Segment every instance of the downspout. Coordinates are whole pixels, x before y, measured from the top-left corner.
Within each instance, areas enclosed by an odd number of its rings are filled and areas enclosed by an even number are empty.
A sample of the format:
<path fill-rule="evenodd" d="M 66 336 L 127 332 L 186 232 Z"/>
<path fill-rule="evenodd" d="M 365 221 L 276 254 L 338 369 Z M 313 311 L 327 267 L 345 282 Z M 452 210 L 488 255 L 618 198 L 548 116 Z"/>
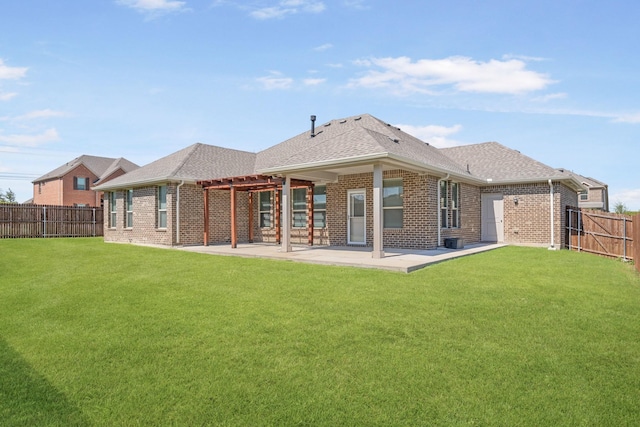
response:
<path fill-rule="evenodd" d="M 176 243 L 180 245 L 180 187 L 184 185 L 185 183 L 183 179 L 180 184 L 177 186 L 176 203 Z"/>
<path fill-rule="evenodd" d="M 439 179 L 437 183 L 437 190 L 438 208 L 437 210 L 438 226 L 437 234 L 438 238 L 437 247 L 441 247 L 441 196 L 440 183 L 449 179 L 450 175 L 451 174 L 447 174 L 444 178 Z"/>
<path fill-rule="evenodd" d="M 554 223 L 554 196 L 552 180 L 550 179 L 549 178 L 548 182 L 550 189 L 550 220 L 551 228 L 550 232 L 551 236 L 551 240 L 550 245 L 548 249 L 551 250 L 556 250 L 554 242 L 555 242 Z"/>

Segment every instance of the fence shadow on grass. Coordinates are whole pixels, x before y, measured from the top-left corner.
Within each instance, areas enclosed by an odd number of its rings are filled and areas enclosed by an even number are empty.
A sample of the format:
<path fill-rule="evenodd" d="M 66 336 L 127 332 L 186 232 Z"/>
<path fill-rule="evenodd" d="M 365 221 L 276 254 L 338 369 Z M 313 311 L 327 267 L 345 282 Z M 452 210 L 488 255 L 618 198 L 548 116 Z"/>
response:
<path fill-rule="evenodd" d="M 85 418 L 79 409 L 75 406 L 45 378 L 36 371 L 23 359 L 21 355 L 9 346 L 4 339 L 0 338 L 0 423 L 4 426 L 42 426 L 46 425 L 65 426 L 89 426 L 90 424 Z"/>

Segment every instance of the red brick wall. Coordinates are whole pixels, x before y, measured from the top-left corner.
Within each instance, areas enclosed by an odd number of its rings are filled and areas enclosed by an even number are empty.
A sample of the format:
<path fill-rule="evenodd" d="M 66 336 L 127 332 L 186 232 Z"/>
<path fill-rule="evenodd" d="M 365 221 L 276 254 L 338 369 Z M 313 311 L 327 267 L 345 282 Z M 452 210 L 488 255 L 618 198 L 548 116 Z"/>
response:
<path fill-rule="evenodd" d="M 34 184 L 34 204 L 43 204 L 67 206 L 72 206 L 78 204 L 83 204 L 94 207 L 100 206 L 100 197 L 94 190 L 74 190 L 74 177 L 89 178 L 90 186 L 98 177 L 83 165 L 79 165 L 61 178 Z"/>

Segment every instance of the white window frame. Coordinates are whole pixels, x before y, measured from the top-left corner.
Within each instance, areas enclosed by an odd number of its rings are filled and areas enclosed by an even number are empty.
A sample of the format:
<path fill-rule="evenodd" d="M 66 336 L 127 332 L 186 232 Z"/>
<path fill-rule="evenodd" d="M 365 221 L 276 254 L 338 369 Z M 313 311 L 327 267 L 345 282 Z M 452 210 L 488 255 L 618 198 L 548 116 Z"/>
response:
<path fill-rule="evenodd" d="M 293 188 L 292 193 L 291 201 L 292 207 L 292 224 L 293 228 L 307 228 L 307 203 L 306 199 L 307 193 L 307 187 L 302 188 Z M 302 203 L 300 200 L 302 194 Z M 300 206 L 301 202 L 302 204 L 302 209 Z"/>
<path fill-rule="evenodd" d="M 157 229 L 166 229 L 168 220 L 167 213 L 167 200 L 168 190 L 167 185 L 158 185 L 157 202 Z M 164 188 L 164 202 L 162 199 L 163 190 Z M 164 219 L 164 225 L 162 225 L 162 219 Z M 162 203 L 164 203 L 164 208 L 162 208 Z"/>
<path fill-rule="evenodd" d="M 117 220 L 117 201 L 116 203 L 117 197 L 117 193 L 114 191 L 109 193 L 109 219 L 110 221 L 109 226 L 111 229 L 115 229 L 117 224 L 116 222 Z"/>
<path fill-rule="evenodd" d="M 449 223 L 448 218 L 448 205 L 449 207 L 448 198 L 448 182 L 443 180 L 440 183 L 440 211 L 439 213 L 441 221 L 440 227 L 444 229 L 444 228 L 448 228 Z"/>
<path fill-rule="evenodd" d="M 273 223 L 273 191 L 263 191 L 258 193 L 259 195 L 258 200 L 259 220 L 259 224 L 260 228 L 272 228 L 274 224 Z M 263 209 L 263 197 L 269 197 L 268 209 Z"/>
<path fill-rule="evenodd" d="M 403 196 L 404 184 L 402 178 L 391 178 L 383 180 L 383 227 L 393 229 L 403 229 Z M 400 213 L 400 225 L 389 225 L 390 219 L 387 218 L 390 217 L 392 212 L 397 213 L 398 210 Z M 390 205 L 390 197 L 396 195 L 400 200 L 400 205 Z M 399 193 L 396 189 L 399 188 Z"/>
<path fill-rule="evenodd" d="M 133 228 L 133 189 L 126 189 L 125 192 L 125 228 L 129 229 Z"/>
<path fill-rule="evenodd" d="M 326 202 L 327 198 L 326 193 L 326 185 L 318 185 L 314 187 L 313 201 L 314 207 L 313 211 L 314 215 L 314 228 L 326 228 L 327 224 L 326 217 Z M 319 205 L 324 205 L 323 209 L 318 207 Z"/>
<path fill-rule="evenodd" d="M 461 228 L 460 207 L 460 184 L 457 182 L 450 182 L 451 194 L 451 203 L 450 207 L 451 213 L 451 228 Z"/>

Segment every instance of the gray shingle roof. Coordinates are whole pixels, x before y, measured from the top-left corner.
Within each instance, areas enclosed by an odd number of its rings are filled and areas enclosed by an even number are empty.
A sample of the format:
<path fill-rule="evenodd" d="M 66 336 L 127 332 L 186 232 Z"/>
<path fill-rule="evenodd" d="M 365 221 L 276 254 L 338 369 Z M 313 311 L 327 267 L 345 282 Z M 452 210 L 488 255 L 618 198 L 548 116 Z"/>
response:
<path fill-rule="evenodd" d="M 564 168 L 558 168 L 558 170 L 564 173 L 572 175 L 576 177 L 580 182 L 585 183 L 590 187 L 601 188 L 607 187 L 607 184 L 593 178 L 584 176 L 572 171 L 568 170 Z"/>
<path fill-rule="evenodd" d="M 86 155 L 82 155 L 36 179 L 33 183 L 40 182 L 62 177 L 77 167 L 83 165 L 99 178 L 99 180 L 107 176 L 117 169 L 117 166 L 121 166 L 126 173 L 137 168 L 137 165 L 123 158 L 118 159 L 112 158 Z"/>
<path fill-rule="evenodd" d="M 253 173 L 256 153 L 254 153 L 197 143 L 159 159 L 140 168 L 100 185 L 95 189 L 104 190 L 155 183 L 184 181 L 191 182 L 208 179 L 234 176 L 249 175 Z"/>
<path fill-rule="evenodd" d="M 568 176 L 553 168 L 531 158 L 517 151 L 504 146 L 496 142 L 483 143 L 459 146 L 441 149 L 441 152 L 465 168 L 468 164 L 470 175 L 484 179 L 491 179 L 493 183 L 508 182 L 515 182 L 529 180 L 568 179 Z"/>
<path fill-rule="evenodd" d="M 436 148 L 368 114 L 343 119 L 333 120 L 317 127 L 313 138 L 310 130 L 258 153 L 256 163 L 256 171 L 323 162 L 376 154 L 391 154 L 409 160 L 421 162 L 427 167 L 431 166 L 457 173 L 465 173 L 461 166 L 444 155 Z"/>

